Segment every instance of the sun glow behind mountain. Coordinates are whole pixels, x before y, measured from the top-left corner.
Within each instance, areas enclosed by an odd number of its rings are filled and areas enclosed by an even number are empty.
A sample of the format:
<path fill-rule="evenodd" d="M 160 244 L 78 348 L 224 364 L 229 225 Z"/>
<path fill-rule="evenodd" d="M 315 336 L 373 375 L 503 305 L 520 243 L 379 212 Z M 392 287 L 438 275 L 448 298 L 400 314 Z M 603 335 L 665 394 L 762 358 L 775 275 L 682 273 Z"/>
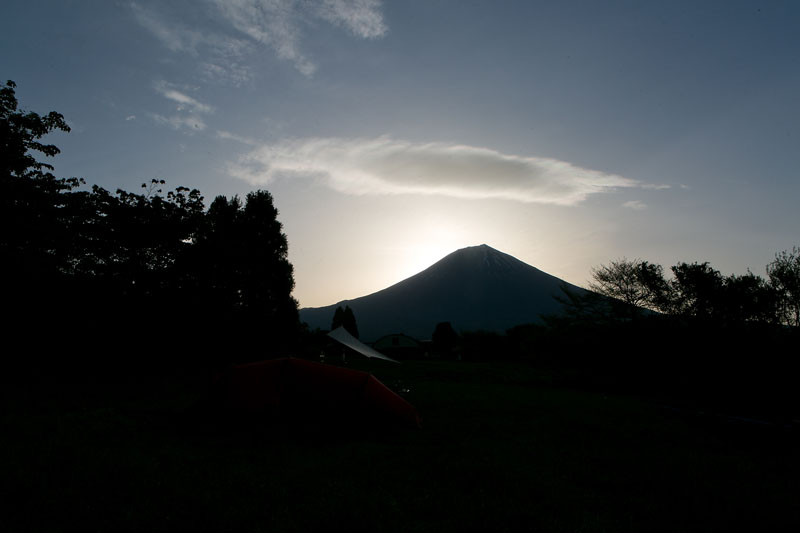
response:
<path fill-rule="evenodd" d="M 427 268 L 454 250 L 464 247 L 470 240 L 467 231 L 450 223 L 441 221 L 426 227 L 423 233 L 424 237 L 418 244 L 407 246 L 403 253 L 402 269 L 398 272 L 400 279 L 405 279 Z"/>

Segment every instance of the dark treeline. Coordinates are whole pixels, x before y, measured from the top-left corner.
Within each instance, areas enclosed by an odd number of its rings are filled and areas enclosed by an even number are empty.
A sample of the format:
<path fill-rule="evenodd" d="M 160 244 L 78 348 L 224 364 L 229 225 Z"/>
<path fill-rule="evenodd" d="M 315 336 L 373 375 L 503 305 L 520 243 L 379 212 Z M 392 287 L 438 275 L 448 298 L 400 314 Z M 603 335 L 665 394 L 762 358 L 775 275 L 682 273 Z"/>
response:
<path fill-rule="evenodd" d="M 52 112 L 44 116 L 19 109 L 13 81 L 0 88 L 0 203 L 0 253 L 4 286 L 3 302 L 6 358 L 29 364 L 36 361 L 61 368 L 89 363 L 101 366 L 152 364 L 170 365 L 183 362 L 253 360 L 287 349 L 298 333 L 297 302 L 292 298 L 293 270 L 287 259 L 288 246 L 270 193 L 256 190 L 243 200 L 219 196 L 205 209 L 201 192 L 182 187 L 163 193 L 163 179 L 143 184 L 140 194 L 119 190 L 113 193 L 95 185 L 88 189 L 82 180 L 55 178 L 52 165 L 38 161 L 34 152 L 51 157 L 59 153 L 58 147 L 40 142 L 41 137 L 55 130 L 70 131 L 62 115 Z"/>
<path fill-rule="evenodd" d="M 561 297 L 564 313 L 544 317 L 543 323 L 516 326 L 503 335 L 487 332 L 463 332 L 462 337 L 463 354 L 467 359 L 487 358 L 487 354 L 502 354 L 511 359 L 526 360 L 550 372 L 554 380 L 575 385 L 644 395 L 667 405 L 732 413 L 787 423 L 800 418 L 800 389 L 797 384 L 799 330 L 796 324 L 797 298 L 800 276 L 800 255 L 797 249 L 779 253 L 767 267 L 768 280 L 750 273 L 743 276 L 723 276 L 707 263 L 680 263 L 672 268 L 673 277 L 666 279 L 660 266 L 641 261 L 619 260 L 593 270 L 592 291 L 578 293 L 565 290 Z"/>
<path fill-rule="evenodd" d="M 672 277 L 667 280 L 662 266 L 645 261 L 621 259 L 593 269 L 593 280 L 589 287 L 597 293 L 611 298 L 610 303 L 614 306 L 613 315 L 637 316 L 647 309 L 668 315 L 686 317 L 718 323 L 736 324 L 754 322 L 800 326 L 800 250 L 795 248 L 791 251 L 782 251 L 766 266 L 767 280 L 752 273 L 724 276 L 707 262 L 679 263 L 671 267 Z"/>

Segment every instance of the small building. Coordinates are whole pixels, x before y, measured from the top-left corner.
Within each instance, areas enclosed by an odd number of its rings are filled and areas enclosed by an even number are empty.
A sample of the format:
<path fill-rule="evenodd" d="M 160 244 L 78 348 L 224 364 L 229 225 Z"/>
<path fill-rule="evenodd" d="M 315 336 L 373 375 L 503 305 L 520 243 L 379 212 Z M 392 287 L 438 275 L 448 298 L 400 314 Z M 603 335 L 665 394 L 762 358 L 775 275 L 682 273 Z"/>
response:
<path fill-rule="evenodd" d="M 425 354 L 421 342 L 407 335 L 398 333 L 383 336 L 371 345 L 374 349 L 390 357 L 397 359 L 411 359 L 422 358 Z"/>

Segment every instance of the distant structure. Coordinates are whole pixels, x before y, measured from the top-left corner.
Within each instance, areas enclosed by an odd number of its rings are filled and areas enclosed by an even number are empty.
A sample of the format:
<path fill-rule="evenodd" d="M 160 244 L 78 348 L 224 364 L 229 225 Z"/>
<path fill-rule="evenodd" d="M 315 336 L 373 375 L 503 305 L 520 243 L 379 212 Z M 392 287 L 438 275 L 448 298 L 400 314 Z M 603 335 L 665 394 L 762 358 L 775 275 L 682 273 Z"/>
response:
<path fill-rule="evenodd" d="M 396 363 L 397 361 L 379 352 L 373 348 L 364 344 L 353 336 L 342 326 L 340 326 L 327 334 L 327 336 L 350 349 L 368 358 L 374 358 L 394 362 Z M 343 362 L 346 360 L 343 352 Z"/>
<path fill-rule="evenodd" d="M 374 343 L 373 347 L 380 352 L 389 356 L 395 359 L 415 359 L 424 357 L 425 353 L 422 344 L 416 339 L 407 335 L 398 333 L 383 336 Z"/>

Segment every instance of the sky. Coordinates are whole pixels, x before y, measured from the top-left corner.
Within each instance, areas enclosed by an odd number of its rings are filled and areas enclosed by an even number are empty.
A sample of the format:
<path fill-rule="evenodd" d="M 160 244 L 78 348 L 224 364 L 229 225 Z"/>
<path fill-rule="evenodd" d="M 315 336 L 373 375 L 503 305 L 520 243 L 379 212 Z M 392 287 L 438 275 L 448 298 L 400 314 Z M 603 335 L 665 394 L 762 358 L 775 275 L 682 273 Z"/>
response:
<path fill-rule="evenodd" d="M 201 190 L 208 204 L 218 195 L 233 196 L 264 188 L 272 193 L 287 236 L 300 307 L 323 306 L 375 292 L 413 275 L 456 249 L 484 243 L 576 285 L 587 286 L 592 268 L 626 256 L 670 266 L 682 261 L 708 261 L 724 274 L 760 273 L 778 252 L 800 245 L 800 127 L 800 1 L 722 1 L 218 0 L 6 0 L 0 20 L 0 78 L 14 80 L 22 107 L 41 113 L 60 111 L 73 130 L 47 137 L 63 151 L 54 161 L 57 176 L 81 176 L 90 184 L 135 192 L 152 178 Z"/>

